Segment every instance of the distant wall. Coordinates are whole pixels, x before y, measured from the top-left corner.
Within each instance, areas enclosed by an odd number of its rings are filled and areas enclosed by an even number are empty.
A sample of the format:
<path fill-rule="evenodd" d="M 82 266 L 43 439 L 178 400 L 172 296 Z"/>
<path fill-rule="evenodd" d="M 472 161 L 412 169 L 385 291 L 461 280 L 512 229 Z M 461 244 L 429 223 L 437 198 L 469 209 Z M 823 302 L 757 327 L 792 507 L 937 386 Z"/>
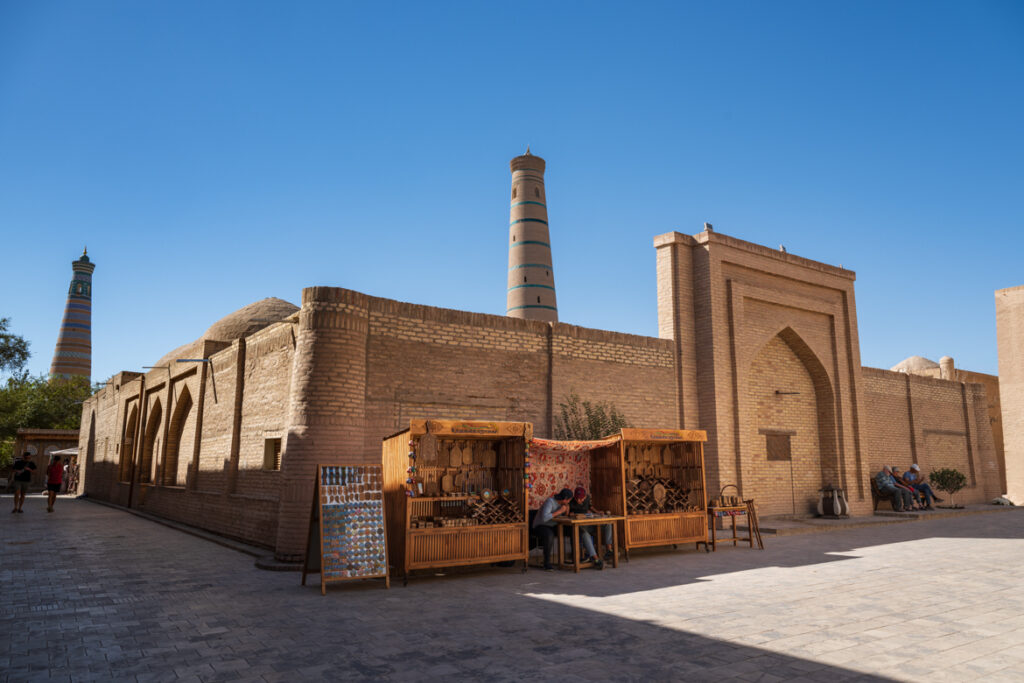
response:
<path fill-rule="evenodd" d="M 1000 392 L 1003 422 L 1006 482 L 1006 494 L 1017 504 L 1024 504 L 1024 285 L 1013 288 L 998 290 L 995 294 Z"/>
<path fill-rule="evenodd" d="M 957 495 L 957 502 L 982 503 L 997 495 L 1000 488 L 1000 469 L 988 416 L 988 401 L 984 385 L 977 383 L 965 383 L 865 367 L 862 372 L 865 459 L 870 473 L 876 473 L 885 465 L 895 465 L 905 470 L 913 463 L 919 464 L 926 478 L 933 469 L 952 467 L 968 476 L 968 487 Z"/>

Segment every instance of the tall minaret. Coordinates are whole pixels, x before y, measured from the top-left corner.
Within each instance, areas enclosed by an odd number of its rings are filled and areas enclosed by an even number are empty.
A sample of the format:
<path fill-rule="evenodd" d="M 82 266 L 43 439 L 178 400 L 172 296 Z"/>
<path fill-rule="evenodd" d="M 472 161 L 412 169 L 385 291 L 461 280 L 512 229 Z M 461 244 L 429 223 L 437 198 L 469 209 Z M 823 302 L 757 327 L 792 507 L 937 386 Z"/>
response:
<path fill-rule="evenodd" d="M 531 154 L 528 147 L 526 153 L 511 160 L 512 186 L 510 218 L 509 262 L 506 316 L 557 323 L 558 318 L 554 283 L 543 174 L 546 166 L 544 159 Z"/>
<path fill-rule="evenodd" d="M 91 314 L 92 276 L 95 266 L 87 256 L 87 251 L 83 249 L 83 254 L 79 259 L 72 262 L 73 273 L 63 318 L 50 370 L 51 378 L 78 376 L 91 377 Z"/>

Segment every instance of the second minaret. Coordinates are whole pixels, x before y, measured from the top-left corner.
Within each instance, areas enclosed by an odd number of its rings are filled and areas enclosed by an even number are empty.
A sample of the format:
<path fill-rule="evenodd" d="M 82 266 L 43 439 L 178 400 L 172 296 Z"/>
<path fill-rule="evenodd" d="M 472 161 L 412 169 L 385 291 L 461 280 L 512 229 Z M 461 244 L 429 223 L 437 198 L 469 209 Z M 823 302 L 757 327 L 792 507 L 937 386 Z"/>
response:
<path fill-rule="evenodd" d="M 509 265 L 506 315 L 512 317 L 553 322 L 558 321 L 544 182 L 545 160 L 531 154 L 528 147 L 526 153 L 511 160 L 510 165 L 512 176 L 509 242 Z"/>

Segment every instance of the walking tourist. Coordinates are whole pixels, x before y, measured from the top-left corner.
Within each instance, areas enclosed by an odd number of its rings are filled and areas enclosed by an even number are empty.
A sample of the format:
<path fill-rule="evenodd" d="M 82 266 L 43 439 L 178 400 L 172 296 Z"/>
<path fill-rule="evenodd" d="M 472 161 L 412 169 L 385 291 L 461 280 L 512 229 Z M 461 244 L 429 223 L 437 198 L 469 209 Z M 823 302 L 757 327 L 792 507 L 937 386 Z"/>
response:
<path fill-rule="evenodd" d="M 891 469 L 885 465 L 880 472 L 875 476 L 875 481 L 879 492 L 883 495 L 892 497 L 892 501 L 893 509 L 898 512 L 909 511 L 913 508 L 913 498 L 911 493 L 908 489 L 898 487 L 892 475 Z"/>
<path fill-rule="evenodd" d="M 23 513 L 22 507 L 24 503 L 26 492 L 30 484 L 32 476 L 32 472 L 37 469 L 36 465 L 32 460 L 32 454 L 26 450 L 21 458 L 15 460 L 13 467 L 14 473 L 14 507 L 11 513 Z"/>
<path fill-rule="evenodd" d="M 915 463 L 911 465 L 910 469 L 904 473 L 902 478 L 905 483 L 917 491 L 924 498 L 926 505 L 925 509 L 929 510 L 933 509 L 933 502 L 942 502 L 942 499 L 935 494 L 929 484 L 923 481 L 923 477 L 921 473 L 919 465 Z"/>
<path fill-rule="evenodd" d="M 555 517 L 566 515 L 569 511 L 569 502 L 573 497 L 573 492 L 567 488 L 563 488 L 560 492 L 547 499 L 538 511 L 534 520 L 533 526 L 542 544 L 544 561 L 543 569 L 551 572 L 554 568 L 551 562 L 551 555 L 555 545 L 555 532 L 556 522 L 553 521 Z"/>
<path fill-rule="evenodd" d="M 53 512 L 56 496 L 60 492 L 63 479 L 64 468 L 60 456 L 54 456 L 53 460 L 46 470 L 47 478 L 48 512 Z"/>

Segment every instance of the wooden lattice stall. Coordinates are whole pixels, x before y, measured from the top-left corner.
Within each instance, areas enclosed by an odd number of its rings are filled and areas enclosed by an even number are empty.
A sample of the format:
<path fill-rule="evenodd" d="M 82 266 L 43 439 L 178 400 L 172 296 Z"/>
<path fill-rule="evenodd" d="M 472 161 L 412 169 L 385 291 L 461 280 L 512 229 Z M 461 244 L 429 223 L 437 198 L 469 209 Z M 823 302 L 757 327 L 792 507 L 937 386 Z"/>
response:
<path fill-rule="evenodd" d="M 448 420 L 412 420 L 409 428 L 383 440 L 384 495 L 387 513 L 389 554 L 393 570 L 406 577 L 415 570 L 521 560 L 525 569 L 528 552 L 526 478 L 527 444 L 532 437 L 532 425 L 528 423 Z"/>
<path fill-rule="evenodd" d="M 645 429 L 622 429 L 617 462 L 609 454 L 593 461 L 595 481 L 594 490 L 599 490 L 598 472 L 603 479 L 613 477 L 617 464 L 621 483 L 619 487 L 625 520 L 624 544 L 627 552 L 632 548 L 686 543 L 707 544 L 708 534 L 703 447 L 707 432 L 695 430 Z"/>

